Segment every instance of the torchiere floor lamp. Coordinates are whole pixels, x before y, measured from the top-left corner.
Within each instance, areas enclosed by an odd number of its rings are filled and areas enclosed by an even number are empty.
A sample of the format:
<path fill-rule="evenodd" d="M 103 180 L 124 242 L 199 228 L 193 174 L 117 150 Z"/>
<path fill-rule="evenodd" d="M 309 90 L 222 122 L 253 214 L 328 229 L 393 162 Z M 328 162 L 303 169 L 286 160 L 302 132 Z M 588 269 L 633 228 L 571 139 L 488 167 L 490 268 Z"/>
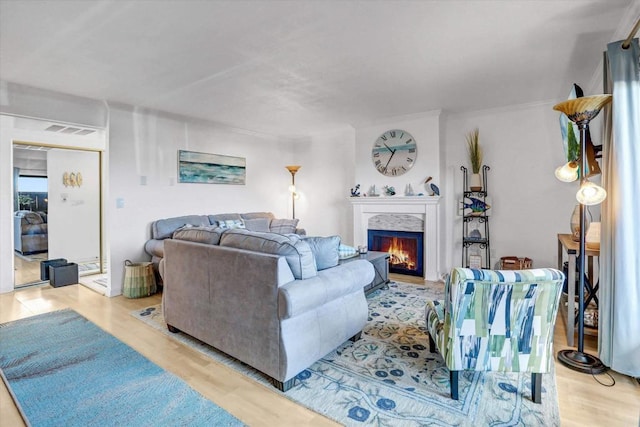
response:
<path fill-rule="evenodd" d="M 586 212 L 585 205 L 595 205 L 601 203 L 606 197 L 606 191 L 601 187 L 588 181 L 586 177 L 587 160 L 586 149 L 586 139 L 589 123 L 612 98 L 612 95 L 596 95 L 592 96 L 576 98 L 555 105 L 553 109 L 563 112 L 573 122 L 577 125 L 580 133 L 580 187 L 576 195 L 576 199 L 580 204 L 580 241 L 579 248 L 578 325 L 578 350 L 567 349 L 558 352 L 558 360 L 564 365 L 579 372 L 595 374 L 602 373 L 608 369 L 597 357 L 584 352 L 584 301 L 586 232 L 585 228 L 586 218 Z M 570 300 L 567 304 L 574 304 Z"/>
<path fill-rule="evenodd" d="M 295 200 L 299 197 L 295 187 L 295 175 L 297 171 L 302 167 L 298 165 L 292 165 L 290 166 L 285 166 L 287 170 L 291 173 L 292 180 L 292 184 L 289 188 L 290 193 L 291 191 L 292 203 L 292 218 L 295 219 Z"/>

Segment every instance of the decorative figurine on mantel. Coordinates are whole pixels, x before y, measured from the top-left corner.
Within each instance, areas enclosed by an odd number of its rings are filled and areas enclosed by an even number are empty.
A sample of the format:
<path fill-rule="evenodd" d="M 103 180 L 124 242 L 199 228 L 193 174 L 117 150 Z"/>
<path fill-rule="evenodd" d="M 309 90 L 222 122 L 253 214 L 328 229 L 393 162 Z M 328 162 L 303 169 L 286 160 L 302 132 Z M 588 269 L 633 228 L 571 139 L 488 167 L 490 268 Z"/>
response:
<path fill-rule="evenodd" d="M 426 178 L 424 182 L 425 188 L 431 197 L 435 195 L 438 196 L 440 195 L 440 191 L 438 187 L 438 186 L 433 183 L 429 183 L 432 179 L 432 177 L 430 176 Z"/>
<path fill-rule="evenodd" d="M 373 197 L 378 197 L 381 195 L 377 193 L 377 191 L 375 185 L 372 185 L 369 190 L 368 192 L 368 196 Z"/>
<path fill-rule="evenodd" d="M 395 188 L 392 186 L 384 186 L 383 188 L 385 191 L 385 195 L 390 196 L 394 196 L 396 193 Z"/>
<path fill-rule="evenodd" d="M 359 188 L 360 188 L 360 184 L 358 184 L 354 187 L 356 188 L 351 188 L 350 193 L 351 191 L 351 197 L 360 197 L 360 193 Z"/>
<path fill-rule="evenodd" d="M 406 185 L 405 190 L 405 196 L 414 196 L 415 194 L 413 189 L 410 183 Z"/>

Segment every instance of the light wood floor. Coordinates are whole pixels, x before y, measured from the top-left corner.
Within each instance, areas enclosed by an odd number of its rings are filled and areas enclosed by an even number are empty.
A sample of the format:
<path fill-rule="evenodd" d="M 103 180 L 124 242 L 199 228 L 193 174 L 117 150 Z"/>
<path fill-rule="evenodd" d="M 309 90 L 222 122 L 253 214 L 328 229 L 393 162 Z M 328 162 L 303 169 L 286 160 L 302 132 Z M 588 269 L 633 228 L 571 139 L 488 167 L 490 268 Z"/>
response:
<path fill-rule="evenodd" d="M 336 426 L 334 422 L 291 401 L 272 389 L 257 383 L 181 344 L 139 321 L 129 314 L 133 310 L 160 303 L 161 295 L 138 299 L 128 299 L 121 297 L 107 298 L 79 284 L 55 289 L 48 286 L 30 287 L 0 296 L 0 323 L 70 307 L 135 349 L 158 365 L 182 378 L 199 392 L 250 426 Z M 612 372 L 617 384 L 611 388 L 601 386 L 591 376 L 572 371 L 556 362 L 556 377 L 562 426 L 638 426 L 640 414 L 640 387 L 634 379 Z M 0 426 L 19 426 L 24 425 L 4 385 L 0 389 Z M 556 324 L 555 341 L 556 350 L 565 348 L 564 327 L 560 318 Z M 596 341 L 589 336 L 584 350 L 595 354 Z M 395 276 L 396 280 L 411 281 L 405 276 Z M 609 380 L 601 376 L 601 381 Z"/>

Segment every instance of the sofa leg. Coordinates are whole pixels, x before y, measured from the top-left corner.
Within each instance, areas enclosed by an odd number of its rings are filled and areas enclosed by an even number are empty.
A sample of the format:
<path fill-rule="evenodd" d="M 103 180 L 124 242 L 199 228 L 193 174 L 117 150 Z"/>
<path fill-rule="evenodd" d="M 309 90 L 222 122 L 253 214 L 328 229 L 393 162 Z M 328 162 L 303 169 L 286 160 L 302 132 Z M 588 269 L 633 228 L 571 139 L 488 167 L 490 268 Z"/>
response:
<path fill-rule="evenodd" d="M 172 333 L 179 333 L 180 331 L 179 329 L 174 327 L 174 326 L 167 324 L 167 326 L 168 330 Z"/>
<path fill-rule="evenodd" d="M 450 371 L 450 380 L 451 398 L 454 400 L 458 400 L 458 371 Z"/>
<path fill-rule="evenodd" d="M 359 332 L 350 338 L 348 339 L 353 342 L 354 342 L 358 341 L 361 337 L 362 331 Z"/>
<path fill-rule="evenodd" d="M 283 392 L 287 392 L 293 385 L 295 382 L 295 377 L 294 377 L 289 380 L 284 382 L 281 382 L 275 379 L 272 379 L 273 385 L 279 390 Z"/>
<path fill-rule="evenodd" d="M 436 348 L 435 343 L 433 339 L 430 334 L 426 334 L 428 335 L 429 343 L 429 349 L 430 353 L 434 353 L 436 352 Z"/>
<path fill-rule="evenodd" d="M 541 404 L 541 389 L 542 373 L 532 373 L 531 380 L 531 385 L 532 399 L 534 403 Z"/>

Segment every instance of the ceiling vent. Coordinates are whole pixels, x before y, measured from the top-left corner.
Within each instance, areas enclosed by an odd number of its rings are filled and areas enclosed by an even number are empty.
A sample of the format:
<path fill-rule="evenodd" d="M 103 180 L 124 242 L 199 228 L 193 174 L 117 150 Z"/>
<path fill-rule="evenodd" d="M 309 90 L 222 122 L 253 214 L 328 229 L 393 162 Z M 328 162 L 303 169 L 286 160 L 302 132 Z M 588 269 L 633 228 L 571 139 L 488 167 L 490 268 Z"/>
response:
<path fill-rule="evenodd" d="M 69 126 L 55 125 L 51 125 L 44 130 L 59 133 L 79 135 L 81 136 L 88 135 L 96 131 L 92 129 L 84 129 L 76 127 Z"/>

